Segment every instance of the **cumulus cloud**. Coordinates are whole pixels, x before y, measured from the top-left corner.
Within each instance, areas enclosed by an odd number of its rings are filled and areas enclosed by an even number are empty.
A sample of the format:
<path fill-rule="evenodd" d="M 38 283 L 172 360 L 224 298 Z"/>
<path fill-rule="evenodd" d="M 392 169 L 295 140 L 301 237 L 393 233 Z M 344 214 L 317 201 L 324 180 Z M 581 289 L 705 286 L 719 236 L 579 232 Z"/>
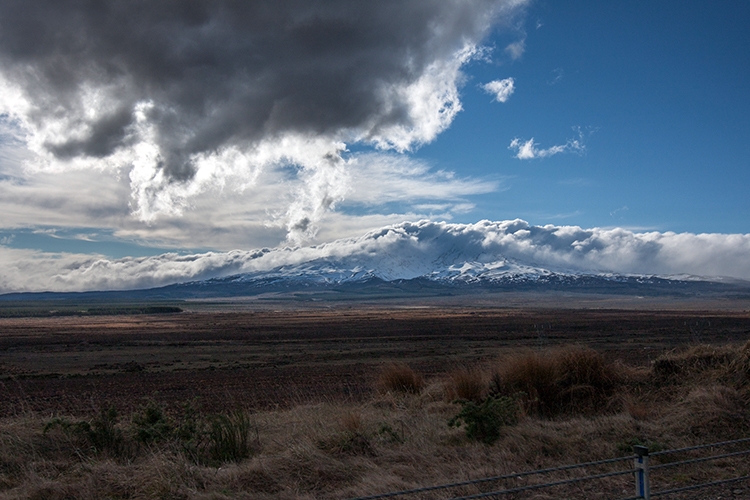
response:
<path fill-rule="evenodd" d="M 182 0 L 81 3 L 74 0 L 10 1 L 0 2 L 0 113 L 12 121 L 35 156 L 35 167 L 58 172 L 87 168 L 119 172 L 129 181 L 131 210 L 142 222 L 185 214 L 195 196 L 214 187 L 252 187 L 269 166 L 294 165 L 311 188 L 300 192 L 285 212 L 285 228 L 303 238 L 314 234 L 314 221 L 346 195 L 346 144 L 361 143 L 402 152 L 433 140 L 461 110 L 459 88 L 464 78 L 460 68 L 477 53 L 478 47 L 494 23 L 517 12 L 526 0 L 389 0 L 368 3 L 339 0 L 267 0 L 254 2 Z"/>
<path fill-rule="evenodd" d="M 488 93 L 494 96 L 496 101 L 502 103 L 506 102 L 515 90 L 515 82 L 513 78 L 507 78 L 505 79 L 492 81 L 481 86 Z"/>
<path fill-rule="evenodd" d="M 473 224 L 456 224 L 426 221 L 401 223 L 374 230 L 360 237 L 343 239 L 316 246 L 206 253 L 189 255 L 165 254 L 153 257 L 131 258 L 113 260 L 85 255 L 57 254 L 24 251 L 0 247 L 0 260 L 6 263 L 0 270 L 0 291 L 54 290 L 58 291 L 120 289 L 150 287 L 194 279 L 202 279 L 239 273 L 265 272 L 295 266 L 303 273 L 305 267 L 327 262 L 336 267 L 353 272 L 372 270 L 385 279 L 407 279 L 431 273 L 437 267 L 456 266 L 468 262 L 484 264 L 487 268 L 500 270 L 525 266 L 533 266 L 559 272 L 618 273 L 625 274 L 725 276 L 748 280 L 750 276 L 750 234 L 703 234 L 660 232 L 639 233 L 622 229 L 585 229 L 575 226 L 531 225 L 522 220 L 484 221 Z"/>
<path fill-rule="evenodd" d="M 547 157 L 562 153 L 573 152 L 582 153 L 585 149 L 585 145 L 578 139 L 572 139 L 561 145 L 556 145 L 545 149 L 539 148 L 533 137 L 525 142 L 518 138 L 514 138 L 508 148 L 516 151 L 515 158 L 522 160 L 538 159 Z"/>

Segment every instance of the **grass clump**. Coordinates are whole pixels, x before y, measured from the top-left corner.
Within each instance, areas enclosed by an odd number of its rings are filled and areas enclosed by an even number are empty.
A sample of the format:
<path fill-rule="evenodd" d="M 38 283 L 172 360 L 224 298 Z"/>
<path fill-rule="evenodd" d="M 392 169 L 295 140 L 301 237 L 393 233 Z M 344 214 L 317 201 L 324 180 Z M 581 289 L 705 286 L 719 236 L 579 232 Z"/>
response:
<path fill-rule="evenodd" d="M 425 386 L 424 378 L 405 363 L 392 363 L 385 366 L 378 377 L 377 386 L 378 391 L 382 393 L 389 393 L 387 392 L 410 394 L 419 394 Z"/>
<path fill-rule="evenodd" d="M 218 415 L 212 418 L 209 436 L 209 450 L 211 459 L 219 463 L 234 462 L 239 462 L 251 456 L 255 448 L 251 434 L 255 433 L 255 442 L 259 441 L 256 427 L 246 412 L 238 411 L 225 415 Z"/>
<path fill-rule="evenodd" d="M 375 452 L 373 447 L 370 433 L 366 432 L 363 425 L 361 412 L 355 411 L 349 411 L 344 414 L 341 419 L 341 424 L 343 428 L 343 432 L 334 434 L 328 438 L 319 441 L 318 446 L 321 450 L 327 451 L 336 454 L 355 455 L 374 456 Z"/>
<path fill-rule="evenodd" d="M 81 451 L 96 454 L 105 453 L 116 458 L 131 458 L 139 454 L 139 448 L 159 448 L 181 454 L 195 464 L 214 465 L 231 462 L 238 463 L 252 456 L 259 449 L 259 435 L 257 427 L 246 412 L 239 410 L 226 414 L 202 417 L 189 404 L 184 407 L 182 415 L 176 419 L 170 418 L 162 407 L 151 401 L 131 417 L 131 426 L 119 425 L 117 411 L 112 407 L 104 409 L 93 419 L 73 421 L 63 418 L 54 418 L 45 424 L 42 434 L 47 435 L 58 429 Z"/>
<path fill-rule="evenodd" d="M 447 401 L 460 400 L 472 401 L 476 403 L 483 401 L 487 394 L 488 386 L 483 373 L 479 369 L 459 368 L 449 373 L 447 379 L 444 383 L 444 389 Z"/>
<path fill-rule="evenodd" d="M 697 345 L 681 351 L 673 351 L 661 356 L 655 360 L 652 367 L 654 376 L 658 379 L 665 380 L 676 378 L 681 378 L 687 375 L 695 376 L 710 371 L 727 371 L 732 363 L 737 357 L 735 350 L 727 347 L 716 347 L 708 345 Z"/>
<path fill-rule="evenodd" d="M 523 403 L 527 412 L 545 417 L 553 417 L 564 414 L 583 413 L 593 413 L 605 408 L 622 378 L 614 365 L 607 363 L 603 356 L 592 349 L 577 347 L 569 347 L 540 353 L 529 352 L 513 358 L 506 359 L 492 376 L 490 394 L 497 396 L 508 396 L 524 393 Z"/>

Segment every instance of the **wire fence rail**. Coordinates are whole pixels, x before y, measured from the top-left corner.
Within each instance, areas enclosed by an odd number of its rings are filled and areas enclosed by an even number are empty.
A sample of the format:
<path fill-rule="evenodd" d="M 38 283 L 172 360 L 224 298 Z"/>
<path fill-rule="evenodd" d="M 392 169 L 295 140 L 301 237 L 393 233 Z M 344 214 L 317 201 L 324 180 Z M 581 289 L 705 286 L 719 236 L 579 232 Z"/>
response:
<path fill-rule="evenodd" d="M 650 454 L 646 446 L 633 446 L 634 455 L 622 457 L 489 477 L 354 498 L 350 500 L 377 500 L 402 497 L 423 498 L 438 498 L 432 494 L 441 494 L 440 498 L 452 500 L 463 500 L 487 498 L 500 498 L 529 491 L 583 483 L 613 477 L 630 475 L 634 478 L 635 496 L 620 499 L 623 500 L 637 500 L 669 495 L 704 488 L 726 485 L 750 479 L 750 474 L 742 475 L 667 489 L 651 491 L 651 473 L 676 467 L 734 458 L 750 454 L 750 438 L 735 440 L 654 452 Z M 569 474 L 575 471 L 590 471 L 598 467 L 598 472 L 580 476 L 510 487 L 508 483 L 561 473 Z M 738 450 L 704 456 L 688 458 L 677 461 L 668 461 L 675 455 L 710 451 L 728 447 L 743 448 Z M 667 462 L 653 465 L 649 462 L 653 458 Z M 475 488 L 476 493 L 468 493 L 458 492 L 470 488 Z M 602 468 L 615 466 L 619 466 L 614 470 L 602 471 Z M 623 463 L 630 463 L 633 467 L 623 468 Z"/>

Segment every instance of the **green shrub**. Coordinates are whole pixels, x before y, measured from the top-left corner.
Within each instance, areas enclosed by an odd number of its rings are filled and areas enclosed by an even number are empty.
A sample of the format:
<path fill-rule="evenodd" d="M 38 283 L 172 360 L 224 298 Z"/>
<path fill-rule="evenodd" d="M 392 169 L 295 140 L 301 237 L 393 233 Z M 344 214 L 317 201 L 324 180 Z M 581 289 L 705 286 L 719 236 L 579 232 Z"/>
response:
<path fill-rule="evenodd" d="M 500 436 L 500 429 L 504 426 L 517 424 L 518 418 L 518 403 L 515 397 L 500 396 L 502 397 L 487 397 L 482 403 L 478 404 L 472 401 L 460 401 L 462 408 L 458 414 L 449 420 L 448 425 L 452 427 L 465 426 L 465 431 L 467 438 L 489 444 L 494 443 Z"/>
<path fill-rule="evenodd" d="M 150 401 L 140 412 L 133 417 L 133 423 L 135 427 L 137 441 L 147 444 L 167 440 L 173 435 L 173 427 L 163 410 L 156 402 Z"/>
<path fill-rule="evenodd" d="M 122 456 L 126 450 L 126 445 L 124 435 L 121 429 L 117 427 L 118 413 L 114 407 L 109 407 L 100 411 L 99 415 L 90 421 L 83 421 L 71 422 L 65 419 L 55 418 L 46 424 L 43 431 L 44 434 L 57 427 L 61 428 L 65 433 L 69 434 L 82 441 L 95 452 L 109 452 L 116 456 Z"/>

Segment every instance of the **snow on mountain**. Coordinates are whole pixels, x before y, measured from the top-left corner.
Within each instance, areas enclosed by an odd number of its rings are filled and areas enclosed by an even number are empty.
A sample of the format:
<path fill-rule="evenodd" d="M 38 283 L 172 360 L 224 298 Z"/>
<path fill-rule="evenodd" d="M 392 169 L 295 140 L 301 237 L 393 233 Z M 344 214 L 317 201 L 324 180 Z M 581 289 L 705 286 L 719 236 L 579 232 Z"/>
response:
<path fill-rule="evenodd" d="M 314 246 L 216 252 L 188 255 L 169 253 L 151 257 L 115 259 L 76 255 L 38 254 L 30 261 L 18 260 L 10 249 L 4 253 L 6 266 L 0 267 L 0 291 L 71 291 L 144 289 L 179 283 L 230 277 L 234 280 L 299 279 L 323 283 L 340 283 L 372 278 L 388 281 L 419 278 L 460 283 L 509 279 L 514 276 L 524 276 L 528 279 L 546 279 L 552 276 L 596 276 L 613 280 L 620 276 L 673 276 L 681 280 L 717 281 L 720 276 L 727 284 L 731 279 L 750 280 L 750 235 L 655 232 L 638 233 L 624 229 L 585 229 L 575 226 L 537 226 L 518 219 L 503 221 L 481 221 L 470 225 L 428 221 L 407 222 L 374 230 L 359 237 L 343 239 Z"/>
<path fill-rule="evenodd" d="M 522 277 L 525 281 L 556 276 L 596 276 L 614 281 L 623 276 L 654 276 L 670 270 L 666 263 L 680 260 L 674 255 L 665 255 L 664 235 L 657 233 L 636 234 L 622 230 L 581 229 L 577 227 L 533 226 L 521 220 L 499 222 L 483 221 L 473 224 L 454 224 L 425 221 L 413 223 L 408 222 L 372 231 L 358 238 L 345 239 L 313 247 L 272 250 L 244 264 L 245 273 L 234 279 L 247 281 L 266 279 L 302 280 L 321 283 L 342 283 L 374 278 L 389 281 L 420 278 L 449 283 L 497 282 Z M 676 279 L 707 280 L 686 273 Z"/>

